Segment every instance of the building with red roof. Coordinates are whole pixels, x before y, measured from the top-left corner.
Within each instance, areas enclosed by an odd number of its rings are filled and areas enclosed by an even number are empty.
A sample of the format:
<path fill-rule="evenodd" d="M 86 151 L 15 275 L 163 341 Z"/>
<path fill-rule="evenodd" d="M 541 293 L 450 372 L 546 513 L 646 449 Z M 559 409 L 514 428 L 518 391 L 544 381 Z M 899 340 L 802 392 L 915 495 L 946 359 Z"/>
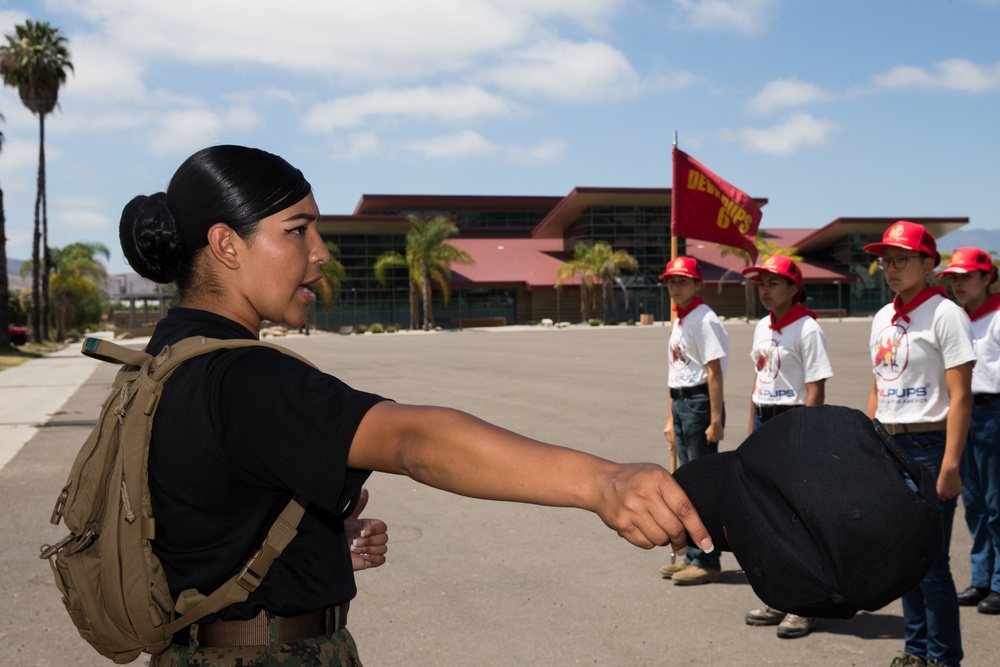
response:
<path fill-rule="evenodd" d="M 659 276 L 670 257 L 670 188 L 586 188 L 578 187 L 565 196 L 363 195 L 352 214 L 321 216 L 320 233 L 338 246 L 338 257 L 346 270 L 338 303 L 331 312 L 317 312 L 316 324 L 333 328 L 344 324 L 409 323 L 409 284 L 405 270 L 391 271 L 384 287 L 376 280 L 373 268 L 376 259 L 387 250 L 405 254 L 405 235 L 410 226 L 408 216 L 445 216 L 454 222 L 460 233 L 447 242 L 469 254 L 474 263 L 452 266 L 451 297 L 447 306 L 435 291 L 434 316 L 440 326 L 534 323 L 543 320 L 580 321 L 580 282 L 566 281 L 557 287 L 559 266 L 572 259 L 575 244 L 603 241 L 636 257 L 639 268 L 634 274 L 621 276 L 629 294 L 627 307 L 620 295 L 608 319 L 639 321 L 642 314 L 658 320 L 669 318 L 669 300 Z M 863 245 L 880 239 L 883 231 L 899 217 L 840 218 L 818 229 L 764 229 L 763 238 L 781 249 L 794 248 L 802 270 L 809 308 L 822 313 L 869 315 L 891 298 L 880 275 L 871 271 L 873 257 L 862 251 Z M 701 294 L 723 318 L 760 314 L 740 272 L 747 260 L 716 244 L 680 238 L 680 252 L 698 258 L 706 283 Z M 901 217 L 925 225 L 936 238 L 967 224 L 968 218 Z M 762 207 L 767 199 L 754 199 Z"/>

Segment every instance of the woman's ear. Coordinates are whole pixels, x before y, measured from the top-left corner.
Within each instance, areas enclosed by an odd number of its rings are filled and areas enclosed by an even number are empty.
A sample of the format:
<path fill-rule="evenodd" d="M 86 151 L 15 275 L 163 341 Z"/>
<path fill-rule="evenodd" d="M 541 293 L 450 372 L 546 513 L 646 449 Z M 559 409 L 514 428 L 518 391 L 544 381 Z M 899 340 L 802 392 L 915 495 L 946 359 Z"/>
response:
<path fill-rule="evenodd" d="M 240 268 L 238 248 L 239 237 L 232 228 L 223 223 L 217 223 L 209 229 L 207 234 L 208 244 L 207 248 L 214 259 L 230 269 Z"/>

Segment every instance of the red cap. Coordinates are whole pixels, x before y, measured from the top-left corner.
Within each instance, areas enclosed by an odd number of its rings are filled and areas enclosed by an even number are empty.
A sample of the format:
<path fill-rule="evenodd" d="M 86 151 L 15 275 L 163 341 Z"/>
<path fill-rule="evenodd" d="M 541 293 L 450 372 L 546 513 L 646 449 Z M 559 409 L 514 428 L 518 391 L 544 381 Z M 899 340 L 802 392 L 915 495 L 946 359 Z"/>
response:
<path fill-rule="evenodd" d="M 702 277 L 701 271 L 697 261 L 693 257 L 679 256 L 667 264 L 664 273 L 658 277 L 662 280 L 669 276 L 684 276 L 701 281 Z"/>
<path fill-rule="evenodd" d="M 992 277 L 996 277 L 997 271 L 989 254 L 981 249 L 970 247 L 964 247 L 955 249 L 946 268 L 940 271 L 937 275 L 965 274 L 980 270 L 987 272 Z"/>
<path fill-rule="evenodd" d="M 766 272 L 776 274 L 785 278 L 793 282 L 801 293 L 802 289 L 802 275 L 801 271 L 797 265 L 791 258 L 781 255 L 771 255 L 759 266 L 753 266 L 743 269 L 741 273 L 755 282 L 759 282 L 759 274 Z"/>
<path fill-rule="evenodd" d="M 901 220 L 888 227 L 883 235 L 882 242 L 869 244 L 864 246 L 863 251 L 881 256 L 886 247 L 896 247 L 918 251 L 926 254 L 938 261 L 939 257 L 937 253 L 935 238 L 921 225 L 907 221 Z"/>

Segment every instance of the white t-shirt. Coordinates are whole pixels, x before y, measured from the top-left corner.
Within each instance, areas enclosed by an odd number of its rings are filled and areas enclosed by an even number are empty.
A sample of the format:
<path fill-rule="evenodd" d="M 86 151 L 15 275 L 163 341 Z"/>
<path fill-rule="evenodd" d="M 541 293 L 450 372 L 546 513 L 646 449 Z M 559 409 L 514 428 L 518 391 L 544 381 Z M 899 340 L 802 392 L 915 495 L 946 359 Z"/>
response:
<path fill-rule="evenodd" d="M 697 306 L 683 318 L 674 321 L 669 339 L 668 386 L 676 388 L 697 386 L 707 383 L 708 379 L 706 364 L 719 358 L 723 379 L 726 375 L 729 344 L 728 334 L 715 313 L 708 305 L 703 303 Z"/>
<path fill-rule="evenodd" d="M 973 371 L 972 380 L 972 393 L 1000 393 L 1000 311 L 994 311 L 971 322 L 974 345 L 977 361 Z"/>
<path fill-rule="evenodd" d="M 880 309 L 873 319 L 870 340 L 870 352 L 875 376 L 878 405 L 875 417 L 885 424 L 925 423 L 946 420 L 949 407 L 949 396 L 945 382 L 945 371 L 976 359 L 969 318 L 959 306 L 939 295 L 935 295 L 908 313 L 909 323 L 900 318 L 895 325 L 890 322 L 896 310 L 891 303 Z"/>
<path fill-rule="evenodd" d="M 771 317 L 760 319 L 756 327 L 750 356 L 755 366 L 756 376 L 752 399 L 756 405 L 805 405 L 807 397 L 806 384 L 832 377 L 833 373 L 827 353 L 825 336 L 821 326 L 811 317 L 805 316 L 783 327 L 780 333 L 770 328 Z"/>

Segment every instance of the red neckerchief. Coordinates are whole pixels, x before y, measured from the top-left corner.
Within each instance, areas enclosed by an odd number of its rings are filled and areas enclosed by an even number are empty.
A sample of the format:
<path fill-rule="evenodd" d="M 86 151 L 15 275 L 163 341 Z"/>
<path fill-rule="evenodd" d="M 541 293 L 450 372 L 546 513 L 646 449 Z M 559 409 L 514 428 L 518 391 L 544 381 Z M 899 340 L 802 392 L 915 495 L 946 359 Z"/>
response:
<path fill-rule="evenodd" d="M 984 304 L 978 308 L 975 312 L 970 312 L 966 309 L 971 321 L 975 321 L 995 311 L 1000 311 L 1000 292 L 989 296 Z"/>
<path fill-rule="evenodd" d="M 770 328 L 780 334 L 782 329 L 804 317 L 811 317 L 816 320 L 817 315 L 800 303 L 796 302 L 792 307 L 780 320 L 776 322 L 773 311 L 770 315 Z"/>
<path fill-rule="evenodd" d="M 705 303 L 704 299 L 697 295 L 687 307 L 680 309 L 675 305 L 672 310 L 677 314 L 677 323 L 681 324 L 683 318 L 699 305 Z"/>
<path fill-rule="evenodd" d="M 906 304 L 902 305 L 900 296 L 898 294 L 892 302 L 895 309 L 895 313 L 890 322 L 895 325 L 898 319 L 902 319 L 906 323 L 911 322 L 907 314 L 911 312 L 933 296 L 938 295 L 947 298 L 947 292 L 942 286 L 931 286 L 927 285 L 917 295 Z"/>

